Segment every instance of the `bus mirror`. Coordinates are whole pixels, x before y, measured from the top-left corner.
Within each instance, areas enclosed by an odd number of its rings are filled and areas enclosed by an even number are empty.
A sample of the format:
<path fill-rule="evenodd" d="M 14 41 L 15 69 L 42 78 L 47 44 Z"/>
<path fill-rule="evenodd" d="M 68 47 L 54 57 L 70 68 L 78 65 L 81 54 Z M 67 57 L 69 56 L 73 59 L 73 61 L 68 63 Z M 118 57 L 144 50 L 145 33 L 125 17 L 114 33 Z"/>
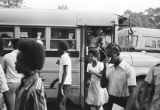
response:
<path fill-rule="evenodd" d="M 119 24 L 123 24 L 127 19 L 128 18 L 123 17 L 119 17 L 118 22 Z"/>
<path fill-rule="evenodd" d="M 128 35 L 133 35 L 133 32 L 131 28 L 129 29 L 128 30 Z"/>

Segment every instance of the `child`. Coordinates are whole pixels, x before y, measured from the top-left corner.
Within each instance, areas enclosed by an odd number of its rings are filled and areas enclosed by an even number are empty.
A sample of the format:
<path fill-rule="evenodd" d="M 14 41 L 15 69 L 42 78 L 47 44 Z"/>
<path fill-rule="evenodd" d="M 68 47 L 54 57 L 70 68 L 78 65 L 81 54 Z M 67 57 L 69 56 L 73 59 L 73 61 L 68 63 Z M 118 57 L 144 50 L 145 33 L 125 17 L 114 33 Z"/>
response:
<path fill-rule="evenodd" d="M 30 40 L 21 40 L 18 44 L 18 48 L 19 52 L 17 56 L 16 67 L 17 72 L 19 73 L 23 73 L 24 77 L 21 82 L 21 84 L 17 92 L 17 94 L 15 106 L 15 110 L 47 110 L 46 102 L 45 93 L 42 81 L 40 77 L 39 76 L 38 71 L 42 69 L 44 63 L 45 55 L 44 49 L 41 44 L 37 43 L 36 41 Z"/>
<path fill-rule="evenodd" d="M 91 73 L 91 82 L 89 86 L 88 95 L 86 100 L 87 104 L 89 104 L 91 106 L 91 110 L 93 109 L 98 110 L 102 110 L 102 106 L 105 102 L 106 104 L 108 100 L 108 94 L 106 88 L 101 88 L 100 83 L 101 74 L 100 74 L 104 67 L 104 66 L 103 62 L 99 62 L 98 59 L 98 52 L 95 50 L 90 50 L 89 53 L 89 57 L 92 61 L 92 63 L 89 63 L 87 67 L 87 73 L 88 71 L 90 75 Z"/>

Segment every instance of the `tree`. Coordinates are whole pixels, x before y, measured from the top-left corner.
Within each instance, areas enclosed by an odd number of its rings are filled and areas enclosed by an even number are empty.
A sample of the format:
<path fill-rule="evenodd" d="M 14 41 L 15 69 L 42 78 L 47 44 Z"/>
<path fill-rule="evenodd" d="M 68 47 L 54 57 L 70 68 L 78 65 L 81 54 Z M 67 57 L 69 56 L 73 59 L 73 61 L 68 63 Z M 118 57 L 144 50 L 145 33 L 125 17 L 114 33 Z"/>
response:
<path fill-rule="evenodd" d="M 154 8 L 150 8 L 146 10 L 145 9 L 145 13 L 149 16 L 151 21 L 152 21 L 152 24 L 153 22 L 155 26 L 160 27 L 160 8 L 152 9 Z"/>
<path fill-rule="evenodd" d="M 67 10 L 68 9 L 67 5 L 59 5 L 58 8 L 60 10 Z"/>
<path fill-rule="evenodd" d="M 128 16 L 128 20 L 129 18 L 131 22 L 131 26 L 134 27 L 138 27 L 153 28 L 159 28 L 160 26 L 160 8 L 152 9 L 154 8 L 150 8 L 144 11 L 145 12 L 141 12 L 135 13 L 137 12 L 132 12 L 131 10 L 127 10 L 125 11 L 123 16 Z M 127 24 L 127 22 L 125 22 L 122 24 Z"/>
<path fill-rule="evenodd" d="M 0 0 L 0 7 L 7 8 L 21 8 L 23 5 L 23 0 Z"/>

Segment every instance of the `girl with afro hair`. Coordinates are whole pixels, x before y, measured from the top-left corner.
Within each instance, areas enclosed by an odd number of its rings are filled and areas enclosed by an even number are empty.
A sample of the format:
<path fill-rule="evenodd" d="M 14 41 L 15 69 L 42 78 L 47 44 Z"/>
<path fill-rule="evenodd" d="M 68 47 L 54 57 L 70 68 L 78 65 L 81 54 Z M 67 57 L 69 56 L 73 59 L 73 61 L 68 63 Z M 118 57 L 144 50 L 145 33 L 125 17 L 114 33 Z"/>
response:
<path fill-rule="evenodd" d="M 36 41 L 30 40 L 20 40 L 20 42 L 18 44 L 18 48 L 19 52 L 17 56 L 17 60 L 15 64 L 16 65 L 16 69 L 18 73 L 22 73 L 24 76 L 24 77 L 21 82 L 21 84 L 17 92 L 17 94 L 15 106 L 15 110 L 47 110 L 46 102 L 45 93 L 42 81 L 40 77 L 39 78 L 38 70 L 39 72 L 42 68 L 44 63 L 45 56 L 45 52 L 44 49 L 41 44 L 37 43 Z"/>

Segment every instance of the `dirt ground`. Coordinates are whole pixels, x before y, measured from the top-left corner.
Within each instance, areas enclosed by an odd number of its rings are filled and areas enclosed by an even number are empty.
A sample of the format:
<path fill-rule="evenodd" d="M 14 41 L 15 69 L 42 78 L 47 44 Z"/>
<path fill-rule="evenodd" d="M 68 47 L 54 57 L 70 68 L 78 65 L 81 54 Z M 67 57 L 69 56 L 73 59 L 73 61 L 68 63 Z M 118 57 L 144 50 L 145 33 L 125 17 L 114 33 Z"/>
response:
<path fill-rule="evenodd" d="M 70 101 L 68 99 L 66 106 L 66 110 L 83 110 L 80 106 L 76 105 L 75 105 Z M 51 100 L 50 99 L 47 103 L 48 110 L 55 110 L 56 105 L 56 101 Z"/>

